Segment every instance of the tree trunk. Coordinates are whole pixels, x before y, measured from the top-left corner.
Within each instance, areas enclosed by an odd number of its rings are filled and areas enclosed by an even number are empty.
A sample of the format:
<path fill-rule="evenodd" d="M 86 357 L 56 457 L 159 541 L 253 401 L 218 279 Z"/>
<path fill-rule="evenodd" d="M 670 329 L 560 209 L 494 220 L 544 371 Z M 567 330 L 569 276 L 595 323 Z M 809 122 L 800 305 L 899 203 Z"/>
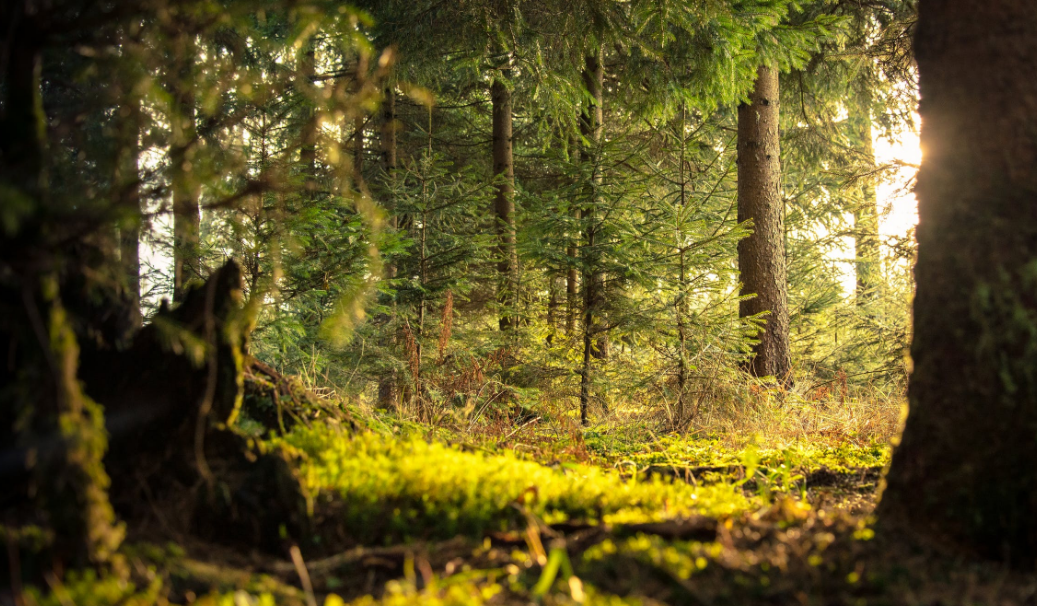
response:
<path fill-rule="evenodd" d="M 173 299 L 178 302 L 184 299 L 187 285 L 189 281 L 200 276 L 200 253 L 199 246 L 200 224 L 199 186 L 194 176 L 192 165 L 196 155 L 197 146 L 195 124 L 195 102 L 192 64 L 195 46 L 186 34 L 179 34 L 172 95 L 173 99 L 170 120 L 172 137 L 170 149 L 170 179 L 173 198 L 174 238 L 174 285 Z"/>
<path fill-rule="evenodd" d="M 779 95 L 778 72 L 775 68 L 760 66 L 749 103 L 740 105 L 738 111 L 738 222 L 752 221 L 753 233 L 738 243 L 738 262 L 742 285 L 741 296 L 754 295 L 740 302 L 739 309 L 741 319 L 762 314 L 765 324 L 759 334 L 746 370 L 757 377 L 772 376 L 783 382 L 789 380 L 790 368 L 789 335 L 789 315 L 787 303 L 783 203 L 780 186 Z"/>
<path fill-rule="evenodd" d="M 603 130 L 603 88 L 604 72 L 600 49 L 596 54 L 586 56 L 582 80 L 591 102 L 582 113 L 580 121 L 581 134 L 586 141 L 586 147 L 581 155 L 582 161 L 591 164 L 591 174 L 587 189 L 587 200 L 581 213 L 585 231 L 584 244 L 581 250 L 582 279 L 584 299 L 583 356 L 580 397 L 581 423 L 587 425 L 592 367 L 592 358 L 602 358 L 604 352 L 594 343 L 599 336 L 598 314 L 601 303 L 601 274 L 598 267 L 600 259 L 595 246 L 599 228 L 596 207 L 598 203 L 598 190 L 601 184 L 601 170 L 598 156 Z"/>
<path fill-rule="evenodd" d="M 382 120 L 380 132 L 381 142 L 381 158 L 389 193 L 385 201 L 390 217 L 390 225 L 393 230 L 398 229 L 398 219 L 392 194 L 397 164 L 397 142 L 394 86 L 390 85 L 385 88 L 382 110 Z M 399 404 L 399 375 L 393 368 L 379 378 L 378 389 L 378 406 L 383 409 L 396 409 Z M 386 266 L 386 275 L 390 280 L 396 277 L 396 264 L 390 261 Z M 398 334 L 390 338 L 392 346 L 397 346 L 401 340 Z M 395 316 L 395 302 L 393 302 L 394 309 L 393 316 Z"/>
<path fill-rule="evenodd" d="M 304 188 L 311 195 L 315 193 L 317 188 L 317 154 L 318 132 L 318 113 L 313 106 L 314 100 L 314 93 L 313 84 L 315 76 L 316 54 L 315 41 L 312 36 L 307 41 L 304 49 L 299 59 L 299 83 L 304 99 L 305 106 L 303 123 L 300 135 L 300 161 L 301 169 L 304 175 Z"/>
<path fill-rule="evenodd" d="M 854 208 L 855 244 L 856 300 L 858 306 L 864 305 L 878 296 L 882 283 L 881 260 L 879 244 L 879 220 L 876 194 L 871 173 L 874 169 L 875 160 L 872 142 L 871 95 L 867 88 L 852 110 L 851 121 L 857 145 L 863 155 L 868 173 L 861 179 L 859 204 Z"/>
<path fill-rule="evenodd" d="M 504 73 L 501 78 L 494 79 L 491 88 L 492 112 L 493 168 L 495 191 L 494 207 L 498 238 L 498 267 L 499 277 L 498 298 L 500 309 L 499 329 L 507 332 L 516 326 L 515 307 L 519 284 L 518 275 L 518 258 L 516 244 L 515 206 L 514 202 L 515 182 L 513 159 L 512 101 L 511 92 L 503 79 Z"/>
<path fill-rule="evenodd" d="M 1037 130 L 1033 127 L 1037 108 L 1037 4 L 1030 0 L 921 0 L 916 45 L 921 94 L 922 144 L 926 151 L 916 190 L 919 200 L 917 294 L 914 303 L 913 369 L 909 390 L 910 411 L 899 447 L 895 450 L 878 512 L 882 525 L 892 533 L 906 530 L 1032 570 L 1037 562 L 1037 382 L 1037 204 Z"/>
<path fill-rule="evenodd" d="M 0 189 L 20 195 L 33 204 L 33 214 L 0 244 L 8 254 L 0 255 L 0 304 L 16 312 L 0 320 L 0 341 L 9 358 L 0 376 L 8 394 L 29 394 L 0 405 L 0 436 L 8 447 L 9 432 L 17 432 L 19 443 L 35 451 L 33 471 L 36 483 L 35 496 L 53 534 L 54 562 L 74 566 L 105 565 L 122 540 L 122 529 L 117 523 L 107 493 L 108 480 L 102 461 L 107 445 L 102 408 L 84 395 L 77 376 L 79 351 L 71 320 L 62 301 L 59 278 L 63 273 L 65 258 L 54 249 L 69 216 L 49 198 L 46 169 L 46 122 L 41 93 L 41 48 L 30 3 L 10 3 L 0 8 L 0 24 L 19 23 L 6 41 L 0 124 Z M 49 448 L 39 448 L 46 443 L 55 444 Z M 18 430 L 11 422 L 18 418 Z"/>
<path fill-rule="evenodd" d="M 140 195 L 139 162 L 140 150 L 139 142 L 141 119 L 139 100 L 132 99 L 130 108 L 126 109 L 127 115 L 123 116 L 119 127 L 121 131 L 121 140 L 115 182 L 118 189 L 119 201 L 126 211 L 120 224 L 120 256 L 130 307 L 129 313 L 136 328 L 142 324 L 141 309 L 141 283 L 139 247 L 141 227 L 143 216 Z"/>

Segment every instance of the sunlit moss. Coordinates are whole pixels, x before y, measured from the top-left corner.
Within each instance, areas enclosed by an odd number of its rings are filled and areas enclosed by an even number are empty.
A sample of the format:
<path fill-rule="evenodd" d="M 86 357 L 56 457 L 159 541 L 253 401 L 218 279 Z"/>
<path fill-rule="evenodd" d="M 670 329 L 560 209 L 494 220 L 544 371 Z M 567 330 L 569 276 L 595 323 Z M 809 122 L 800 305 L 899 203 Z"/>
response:
<path fill-rule="evenodd" d="M 624 480 L 617 472 L 585 465 L 547 466 L 520 458 L 510 450 L 495 454 L 478 451 L 470 452 L 439 442 L 427 442 L 419 438 L 393 438 L 371 432 L 352 436 L 326 427 L 298 428 L 280 442 L 301 454 L 301 476 L 312 494 L 336 495 L 341 504 L 336 509 L 346 527 L 361 541 L 395 535 L 412 537 L 478 534 L 527 524 L 527 512 L 549 523 L 576 519 L 620 523 L 653 521 L 694 514 L 724 516 L 755 508 L 758 504 L 731 484 L 721 483 L 700 487 L 654 479 L 647 481 Z"/>

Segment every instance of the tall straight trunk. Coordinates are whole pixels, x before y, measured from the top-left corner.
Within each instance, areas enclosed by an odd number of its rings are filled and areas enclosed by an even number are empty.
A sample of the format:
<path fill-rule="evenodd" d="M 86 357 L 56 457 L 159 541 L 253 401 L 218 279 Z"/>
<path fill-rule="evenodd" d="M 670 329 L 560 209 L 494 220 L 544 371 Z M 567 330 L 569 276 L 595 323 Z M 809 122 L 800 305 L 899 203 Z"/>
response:
<path fill-rule="evenodd" d="M 1037 561 L 1037 363 L 1037 297 L 1037 129 L 1033 128 L 1037 107 L 1037 3 L 1028 0 L 920 0 L 916 46 L 920 86 L 921 142 L 926 151 L 918 178 L 919 217 L 911 375 L 908 394 L 910 410 L 900 445 L 895 449 L 878 510 L 880 522 L 890 534 L 907 531 L 1033 571 Z"/>
<path fill-rule="evenodd" d="M 358 111 L 353 119 L 353 132 L 352 175 L 356 191 L 361 192 L 365 190 L 365 185 L 363 176 L 365 149 L 365 140 L 366 118 L 363 112 Z M 353 85 L 356 99 L 361 99 L 363 92 L 367 75 L 368 65 L 366 57 L 362 55 L 357 61 Z"/>
<path fill-rule="evenodd" d="M 173 198 L 174 264 L 174 285 L 173 299 L 178 302 L 184 299 L 187 284 L 190 280 L 200 277 L 200 253 L 199 244 L 200 228 L 199 185 L 193 173 L 193 164 L 197 148 L 195 121 L 195 100 L 192 63 L 195 50 L 194 42 L 185 34 L 179 34 L 176 49 L 172 110 L 170 121 L 172 137 L 170 151 L 170 179 Z"/>
<path fill-rule="evenodd" d="M 602 276 L 598 266 L 600 261 L 596 246 L 599 227 L 597 214 L 598 194 L 602 182 L 599 154 L 603 130 L 603 86 L 604 74 L 601 51 L 586 57 L 583 73 L 583 83 L 590 99 L 588 105 L 582 113 L 580 121 L 581 134 L 587 143 L 580 158 L 591 166 L 590 180 L 587 184 L 587 199 L 580 213 L 585 232 L 583 246 L 581 250 L 582 279 L 584 299 L 583 346 L 580 399 L 581 423 L 587 425 L 592 367 L 592 359 L 603 357 L 604 352 L 596 342 L 602 336 L 598 320 L 601 304 Z"/>
<path fill-rule="evenodd" d="M 777 69 L 761 65 L 749 102 L 739 105 L 737 142 L 738 156 L 737 202 L 739 222 L 752 221 L 752 234 L 738 242 L 738 264 L 742 282 L 741 295 L 751 297 L 740 302 L 739 312 L 741 319 L 763 314 L 764 325 L 758 335 L 746 370 L 756 376 L 773 376 L 783 382 L 790 380 L 789 321 L 784 234 L 784 216 L 780 180 L 779 101 L 779 81 Z"/>
<path fill-rule="evenodd" d="M 12 3 L 0 6 L 0 24 L 21 23 L 6 39 L 2 99 L 4 110 L 0 116 L 0 189 L 15 192 L 33 205 L 33 218 L 23 224 L 0 245 L 13 248 L 14 255 L 4 258 L 4 272 L 0 272 L 0 298 L 17 301 L 15 316 L 0 323 L 0 342 L 10 346 L 9 355 L 18 361 L 18 388 L 9 391 L 16 397 L 0 409 L 0 419 L 18 416 L 30 422 L 20 427 L 21 446 L 53 443 L 54 447 L 40 449 L 32 472 L 36 475 L 36 497 L 53 533 L 52 554 L 55 568 L 106 564 L 122 540 L 122 529 L 117 523 L 106 492 L 109 481 L 102 461 L 107 445 L 103 409 L 84 394 L 78 376 L 79 348 L 59 290 L 63 263 L 78 263 L 54 251 L 47 223 L 61 220 L 63 209 L 54 209 L 54 201 L 49 199 L 46 165 L 46 123 L 41 91 L 42 54 L 39 39 L 34 36 L 32 2 Z M 81 296 L 72 291 L 65 298 Z M 5 435 L 13 427 L 1 427 Z"/>
<path fill-rule="evenodd" d="M 353 151 L 353 163 L 352 170 L 355 188 L 359 191 L 363 189 L 364 183 L 363 174 L 365 147 L 364 133 L 365 129 L 365 117 L 359 114 L 354 120 Z"/>
<path fill-rule="evenodd" d="M 305 105 L 302 126 L 300 134 L 300 163 L 304 178 L 304 189 L 312 195 L 317 190 L 317 152 L 319 115 L 313 106 L 314 96 L 314 79 L 316 75 L 316 43 L 312 36 L 308 39 L 299 59 L 299 79 L 298 84 L 303 96 Z"/>
<path fill-rule="evenodd" d="M 550 275 L 549 280 L 549 288 L 547 306 L 547 318 L 548 334 L 544 341 L 550 347 L 554 342 L 557 331 L 559 300 L 559 280 L 558 276 Z"/>
<path fill-rule="evenodd" d="M 575 236 L 568 232 L 566 251 L 567 262 L 565 275 L 566 291 L 566 315 L 565 328 L 567 337 L 571 339 L 575 337 L 577 316 L 580 312 L 579 289 L 579 273 L 577 260 L 579 255 L 578 240 L 581 236 L 578 232 Z M 571 223 L 578 225 L 580 220 L 580 210 L 576 204 L 570 210 Z M 572 143 L 574 161 L 578 163 L 580 155 L 580 145 L 577 140 Z"/>
<path fill-rule="evenodd" d="M 391 180 L 397 167 L 397 133 L 396 100 L 395 90 L 393 84 L 385 87 L 382 109 L 382 119 L 380 130 L 381 160 L 387 177 Z"/>
<path fill-rule="evenodd" d="M 875 189 L 870 173 L 860 182 L 860 201 L 854 210 L 854 230 L 856 285 L 856 304 L 861 306 L 876 298 L 882 286 L 881 258 L 879 244 L 879 216 Z M 855 131 L 854 135 L 863 156 L 869 173 L 874 170 L 875 160 L 872 141 L 871 95 L 867 88 L 855 105 L 850 119 Z"/>
<path fill-rule="evenodd" d="M 505 81 L 506 73 L 494 80 L 491 86 L 492 116 L 492 143 L 494 185 L 495 189 L 494 207 L 498 239 L 498 300 L 500 307 L 499 329 L 507 332 L 516 326 L 515 307 L 519 285 L 514 196 L 515 182 L 513 159 L 513 134 L 512 95 Z"/>
<path fill-rule="evenodd" d="M 382 120 L 380 130 L 380 146 L 382 166 L 385 174 L 387 192 L 385 201 L 390 217 L 390 225 L 393 230 L 398 229 L 398 219 L 392 194 L 397 166 L 397 124 L 395 108 L 395 88 L 391 84 L 385 88 L 382 109 Z M 399 375 L 394 369 L 390 369 L 378 381 L 378 407 L 385 409 L 397 408 L 399 402 Z M 386 266 L 386 276 L 390 279 L 395 279 L 397 270 L 394 262 L 389 262 Z M 402 340 L 398 334 L 391 337 L 392 345 L 397 345 Z M 394 300 L 393 305 L 393 316 L 396 316 Z"/>
<path fill-rule="evenodd" d="M 137 100 L 132 100 L 132 107 L 126 109 L 126 115 L 122 117 L 120 126 L 121 136 L 117 173 L 114 180 L 118 189 L 119 202 L 125 209 L 124 217 L 120 225 L 120 258 L 134 322 L 138 328 L 141 323 L 141 285 L 139 243 L 143 216 L 140 193 L 139 172 L 141 111 Z"/>
<path fill-rule="evenodd" d="M 678 336 L 678 367 L 677 372 L 678 394 L 676 423 L 681 426 L 691 420 L 687 404 L 687 390 L 689 381 L 688 340 L 688 328 L 690 290 L 687 251 L 682 229 L 678 229 L 675 238 L 678 248 L 678 281 L 679 291 L 675 306 L 676 323 Z M 687 113 L 686 108 L 682 103 L 678 134 L 680 141 L 679 150 L 680 206 L 682 211 L 688 206 L 688 176 L 686 172 L 687 144 Z"/>

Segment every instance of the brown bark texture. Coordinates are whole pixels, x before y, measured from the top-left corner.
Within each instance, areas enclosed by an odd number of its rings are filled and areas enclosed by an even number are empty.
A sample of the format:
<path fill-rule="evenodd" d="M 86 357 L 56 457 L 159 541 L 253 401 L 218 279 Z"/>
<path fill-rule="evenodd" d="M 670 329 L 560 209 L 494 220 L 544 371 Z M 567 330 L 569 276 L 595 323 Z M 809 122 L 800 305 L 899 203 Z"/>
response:
<path fill-rule="evenodd" d="M 505 82 L 498 78 L 491 84 L 492 120 L 493 169 L 495 183 L 494 206 L 498 238 L 498 268 L 499 276 L 498 299 L 501 306 L 499 324 L 500 330 L 507 331 L 516 326 L 515 307 L 519 285 L 519 270 L 516 240 L 515 205 L 514 201 L 515 183 L 513 156 L 513 134 L 512 95 Z"/>
<path fill-rule="evenodd" d="M 742 285 L 741 294 L 753 296 L 740 302 L 739 313 L 742 318 L 763 314 L 764 325 L 758 336 L 747 369 L 755 376 L 773 376 L 782 381 L 788 381 L 790 372 L 789 330 L 784 239 L 784 218 L 780 179 L 779 102 L 778 72 L 774 68 L 761 66 L 748 103 L 743 103 L 738 110 L 738 202 L 738 222 L 752 221 L 752 234 L 738 243 L 738 262 Z"/>
<path fill-rule="evenodd" d="M 1037 364 L 1037 170 L 1037 4 L 1031 0 L 921 0 L 916 45 L 920 79 L 923 161 L 916 190 L 919 200 L 917 294 L 914 303 L 913 369 L 908 393 L 910 409 L 902 439 L 894 453 L 878 512 L 883 527 L 914 533 L 1032 570 L 1037 561 Z"/>

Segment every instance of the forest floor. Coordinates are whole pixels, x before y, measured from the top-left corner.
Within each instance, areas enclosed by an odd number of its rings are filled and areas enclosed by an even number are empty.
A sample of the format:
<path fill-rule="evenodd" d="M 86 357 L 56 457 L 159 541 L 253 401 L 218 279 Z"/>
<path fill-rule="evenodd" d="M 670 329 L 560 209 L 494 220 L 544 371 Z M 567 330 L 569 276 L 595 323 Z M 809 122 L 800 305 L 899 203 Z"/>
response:
<path fill-rule="evenodd" d="M 263 434 L 258 425 L 251 427 L 264 449 L 285 454 L 303 485 L 312 517 L 307 539 L 274 555 L 168 531 L 161 503 L 147 520 L 130 520 L 123 550 L 131 581 L 72 572 L 48 579 L 48 587 L 25 590 L 25 605 L 173 604 L 251 605 L 436 604 L 1037 604 L 1037 578 L 873 531 L 871 515 L 890 450 L 888 429 L 857 431 L 844 422 L 840 428 L 806 429 L 799 421 L 767 433 L 718 425 L 681 435 L 660 435 L 635 417 L 584 430 L 565 422 L 526 421 L 522 426 L 503 419 L 455 429 L 403 421 L 352 408 L 352 423 L 314 420 L 298 422 L 286 433 Z"/>

